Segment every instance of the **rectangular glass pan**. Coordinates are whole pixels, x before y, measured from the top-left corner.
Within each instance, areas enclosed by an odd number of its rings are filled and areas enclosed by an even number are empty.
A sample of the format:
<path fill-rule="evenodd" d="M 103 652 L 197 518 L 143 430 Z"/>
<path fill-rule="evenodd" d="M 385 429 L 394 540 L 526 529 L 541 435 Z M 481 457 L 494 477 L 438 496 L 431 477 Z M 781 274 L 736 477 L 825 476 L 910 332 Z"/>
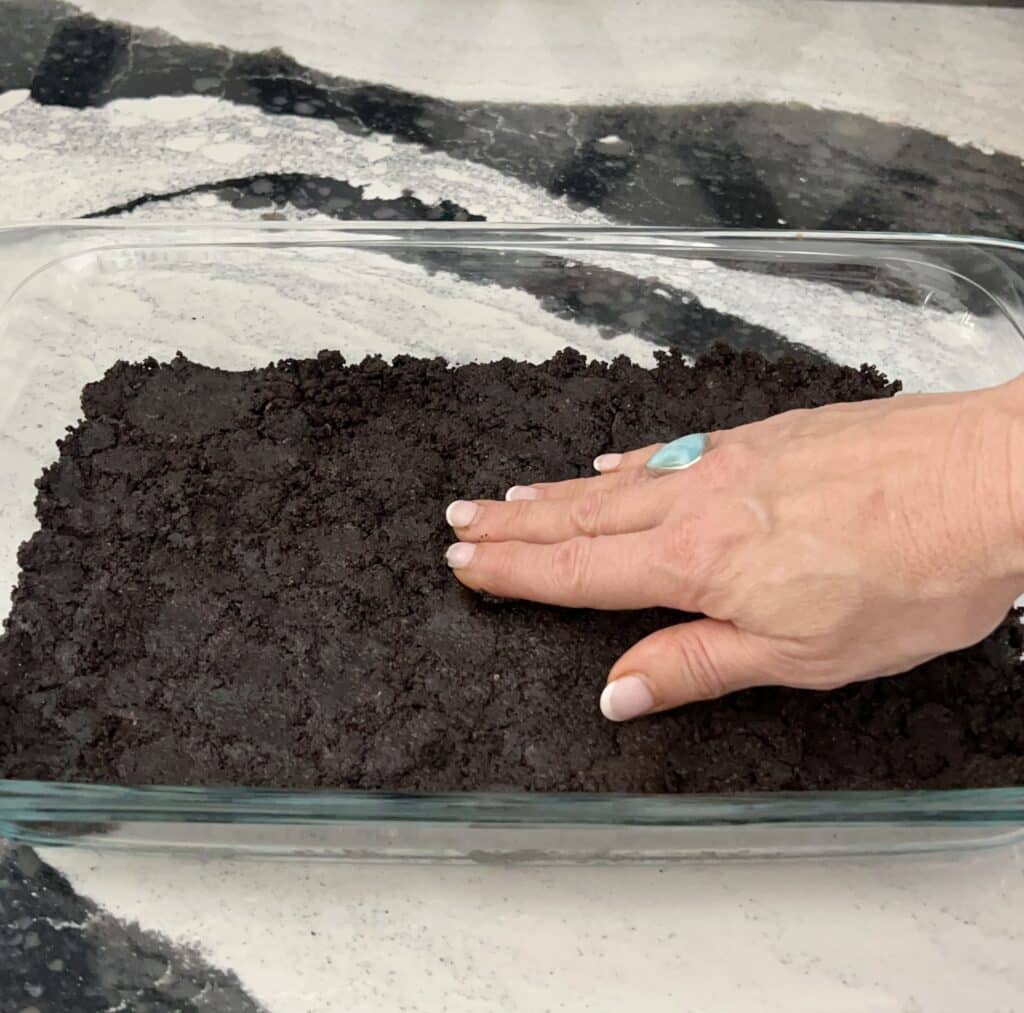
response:
<path fill-rule="evenodd" d="M 455 362 L 511 357 L 539 360 L 568 345 L 604 359 L 623 354 L 646 364 L 657 347 L 675 343 L 692 356 L 720 340 L 769 354 L 819 354 L 852 366 L 871 361 L 914 392 L 965 389 L 994 384 L 1024 371 L 1024 243 L 938 236 L 464 225 L 206 225 L 71 223 L 0 228 L 0 614 L 7 615 L 18 545 L 35 530 L 33 481 L 55 455 L 54 441 L 78 418 L 80 390 L 119 359 L 169 358 L 179 351 L 203 363 L 236 370 L 337 347 L 351 360 L 370 354 L 443 355 Z M 899 852 L 1001 844 L 1024 835 L 1024 786 L 975 791 L 666 797 L 467 794 L 430 797 L 344 791 L 284 792 L 238 788 L 194 789 L 0 781 L 0 834 L 27 842 L 149 849 L 209 848 L 241 854 L 317 857 L 539 861 L 579 860 L 626 861 Z"/>

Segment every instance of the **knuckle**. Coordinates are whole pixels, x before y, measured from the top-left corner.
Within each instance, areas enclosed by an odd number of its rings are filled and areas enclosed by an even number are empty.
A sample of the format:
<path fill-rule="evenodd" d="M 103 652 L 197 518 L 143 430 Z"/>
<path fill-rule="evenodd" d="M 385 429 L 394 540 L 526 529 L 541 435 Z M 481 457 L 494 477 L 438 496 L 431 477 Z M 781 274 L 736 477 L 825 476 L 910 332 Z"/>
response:
<path fill-rule="evenodd" d="M 532 529 L 536 527 L 538 518 L 533 511 L 536 502 L 525 500 L 513 500 L 499 505 L 494 511 L 493 517 L 489 518 L 489 523 L 486 527 L 486 532 L 482 534 L 481 540 L 500 541 L 529 535 Z"/>
<path fill-rule="evenodd" d="M 665 526 L 663 530 L 663 540 L 661 548 L 665 561 L 673 565 L 688 567 L 695 550 L 696 541 L 694 531 L 695 525 L 688 519 Z"/>
<path fill-rule="evenodd" d="M 844 673 L 833 660 L 840 648 L 818 637 L 796 640 L 769 640 L 762 651 L 760 674 L 775 683 L 796 688 L 829 690 L 839 688 L 854 680 L 849 673 Z"/>
<path fill-rule="evenodd" d="M 587 585 L 590 562 L 590 544 L 588 538 L 575 538 L 557 545 L 552 556 L 552 575 L 557 587 L 573 592 L 581 592 Z"/>
<path fill-rule="evenodd" d="M 713 449 L 701 462 L 704 478 L 712 483 L 732 483 L 741 476 L 749 472 L 754 462 L 755 456 L 747 446 L 740 442 L 728 442 Z"/>
<path fill-rule="evenodd" d="M 704 577 L 719 554 L 718 549 L 718 536 L 715 527 L 694 518 L 690 518 L 671 525 L 666 531 L 665 551 L 669 564 L 691 579 Z"/>
<path fill-rule="evenodd" d="M 710 651 L 705 637 L 695 631 L 683 629 L 677 645 L 678 659 L 683 675 L 689 682 L 696 696 L 702 699 L 716 699 L 726 694 L 730 690 Z"/>
<path fill-rule="evenodd" d="M 593 492 L 578 497 L 571 501 L 569 511 L 570 523 L 573 529 L 584 535 L 591 536 L 600 533 L 604 517 L 607 511 L 608 494 L 600 492 Z"/>
<path fill-rule="evenodd" d="M 668 572 L 671 585 L 676 587 L 686 608 L 717 616 L 728 610 L 727 604 L 735 598 L 730 574 L 735 568 L 730 540 L 722 525 L 706 515 L 687 518 L 666 527 L 660 547 L 662 568 Z"/>
<path fill-rule="evenodd" d="M 531 510 L 529 508 L 533 505 L 533 501 L 525 500 L 520 500 L 507 504 L 512 508 L 508 513 L 506 527 L 510 530 L 517 531 L 521 530 L 529 523 Z"/>
<path fill-rule="evenodd" d="M 665 446 L 665 442 L 657 442 L 628 453 L 624 455 L 624 463 L 629 465 L 631 469 L 642 471 L 643 467 L 655 453 Z"/>
<path fill-rule="evenodd" d="M 620 487 L 627 488 L 632 488 L 645 485 L 658 479 L 643 466 L 629 469 L 622 472 L 618 477 L 618 483 Z"/>
<path fill-rule="evenodd" d="M 518 571 L 518 562 L 512 546 L 507 543 L 499 543 L 477 549 L 477 555 L 483 557 L 480 561 L 483 565 L 482 569 L 486 572 L 488 578 L 495 586 L 506 587 L 511 585 Z"/>

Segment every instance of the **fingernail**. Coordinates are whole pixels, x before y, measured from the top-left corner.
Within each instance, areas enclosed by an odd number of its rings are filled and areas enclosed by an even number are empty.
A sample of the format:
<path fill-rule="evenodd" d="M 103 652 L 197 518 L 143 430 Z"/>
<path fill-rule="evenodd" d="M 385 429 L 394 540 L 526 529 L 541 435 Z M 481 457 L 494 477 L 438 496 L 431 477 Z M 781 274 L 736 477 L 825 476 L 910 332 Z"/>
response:
<path fill-rule="evenodd" d="M 707 434 L 688 434 L 667 444 L 657 451 L 646 463 L 646 468 L 650 470 L 682 470 L 697 462 L 705 451 L 708 440 Z"/>
<path fill-rule="evenodd" d="M 450 546 L 446 553 L 446 561 L 449 567 L 453 569 L 461 568 L 466 566 L 471 562 L 476 550 L 475 544 L 470 543 L 458 542 Z"/>
<path fill-rule="evenodd" d="M 601 473 L 612 471 L 619 467 L 622 461 L 623 455 L 618 453 L 611 453 L 601 455 L 595 458 L 593 462 L 593 469 Z"/>
<path fill-rule="evenodd" d="M 654 699 L 643 676 L 629 675 L 620 677 L 607 685 L 600 696 L 600 707 L 603 714 L 609 720 L 618 722 L 626 721 L 650 712 L 654 706 Z"/>
<path fill-rule="evenodd" d="M 529 486 L 513 486 L 507 490 L 505 497 L 506 501 L 521 500 L 533 500 L 539 498 L 540 494 L 539 490 Z"/>
<path fill-rule="evenodd" d="M 447 523 L 453 527 L 464 527 L 470 525 L 480 512 L 480 508 L 475 502 L 459 500 L 451 503 L 447 508 L 445 514 Z"/>

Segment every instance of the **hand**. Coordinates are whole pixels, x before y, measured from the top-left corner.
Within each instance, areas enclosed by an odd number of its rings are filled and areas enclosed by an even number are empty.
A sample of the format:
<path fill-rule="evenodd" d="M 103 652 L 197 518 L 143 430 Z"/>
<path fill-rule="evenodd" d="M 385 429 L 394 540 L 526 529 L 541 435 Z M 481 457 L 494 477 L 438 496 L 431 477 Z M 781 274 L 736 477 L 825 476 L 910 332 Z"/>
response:
<path fill-rule="evenodd" d="M 460 541 L 448 549 L 448 563 L 465 586 L 500 596 L 574 607 L 629 610 L 663 605 L 707 617 L 664 629 L 636 644 L 614 665 L 600 703 L 605 716 L 619 721 L 761 684 L 827 689 L 855 681 L 903 672 L 941 654 L 979 642 L 998 625 L 1024 587 L 1024 377 L 1002 387 L 967 394 L 921 395 L 786 413 L 757 423 L 712 434 L 703 457 L 687 470 L 652 477 L 643 467 L 657 447 L 601 456 L 596 477 L 512 488 L 506 502 L 481 500 L 452 503 L 446 514 Z"/>

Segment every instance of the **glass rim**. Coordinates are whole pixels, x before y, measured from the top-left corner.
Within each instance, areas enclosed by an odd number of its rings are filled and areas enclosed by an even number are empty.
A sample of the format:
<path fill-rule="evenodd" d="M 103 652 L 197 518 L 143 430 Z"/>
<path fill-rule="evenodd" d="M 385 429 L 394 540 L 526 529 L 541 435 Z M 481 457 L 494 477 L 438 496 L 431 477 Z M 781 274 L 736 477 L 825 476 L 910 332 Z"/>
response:
<path fill-rule="evenodd" d="M 26 232 L 48 233 L 57 230 L 87 234 L 106 232 L 127 234 L 157 232 L 172 236 L 199 232 L 211 234 L 251 233 L 260 236 L 288 233 L 414 236 L 444 235 L 463 236 L 458 242 L 469 242 L 468 237 L 479 234 L 512 239 L 517 236 L 542 236 L 570 246 L 575 239 L 596 236 L 674 238 L 683 243 L 700 239 L 715 240 L 777 241 L 801 243 L 841 242 L 862 245 L 939 245 L 996 248 L 1024 252 L 1024 240 L 970 234 L 884 231 L 709 228 L 669 225 L 565 224 L 535 222 L 468 222 L 343 220 L 335 221 L 181 221 L 100 219 L 47 219 L 0 224 L 0 238 Z"/>
<path fill-rule="evenodd" d="M 322 823 L 407 822 L 492 824 L 656 826 L 665 827 L 805 823 L 1015 823 L 1024 821 L 1024 787 L 966 789 L 862 790 L 718 794 L 644 795 L 607 793 L 509 792 L 419 793 L 334 789 L 286 789 L 229 787 L 122 786 L 103 784 L 0 779 L 0 820 L 88 822 L 167 821 L 270 823 Z"/>

